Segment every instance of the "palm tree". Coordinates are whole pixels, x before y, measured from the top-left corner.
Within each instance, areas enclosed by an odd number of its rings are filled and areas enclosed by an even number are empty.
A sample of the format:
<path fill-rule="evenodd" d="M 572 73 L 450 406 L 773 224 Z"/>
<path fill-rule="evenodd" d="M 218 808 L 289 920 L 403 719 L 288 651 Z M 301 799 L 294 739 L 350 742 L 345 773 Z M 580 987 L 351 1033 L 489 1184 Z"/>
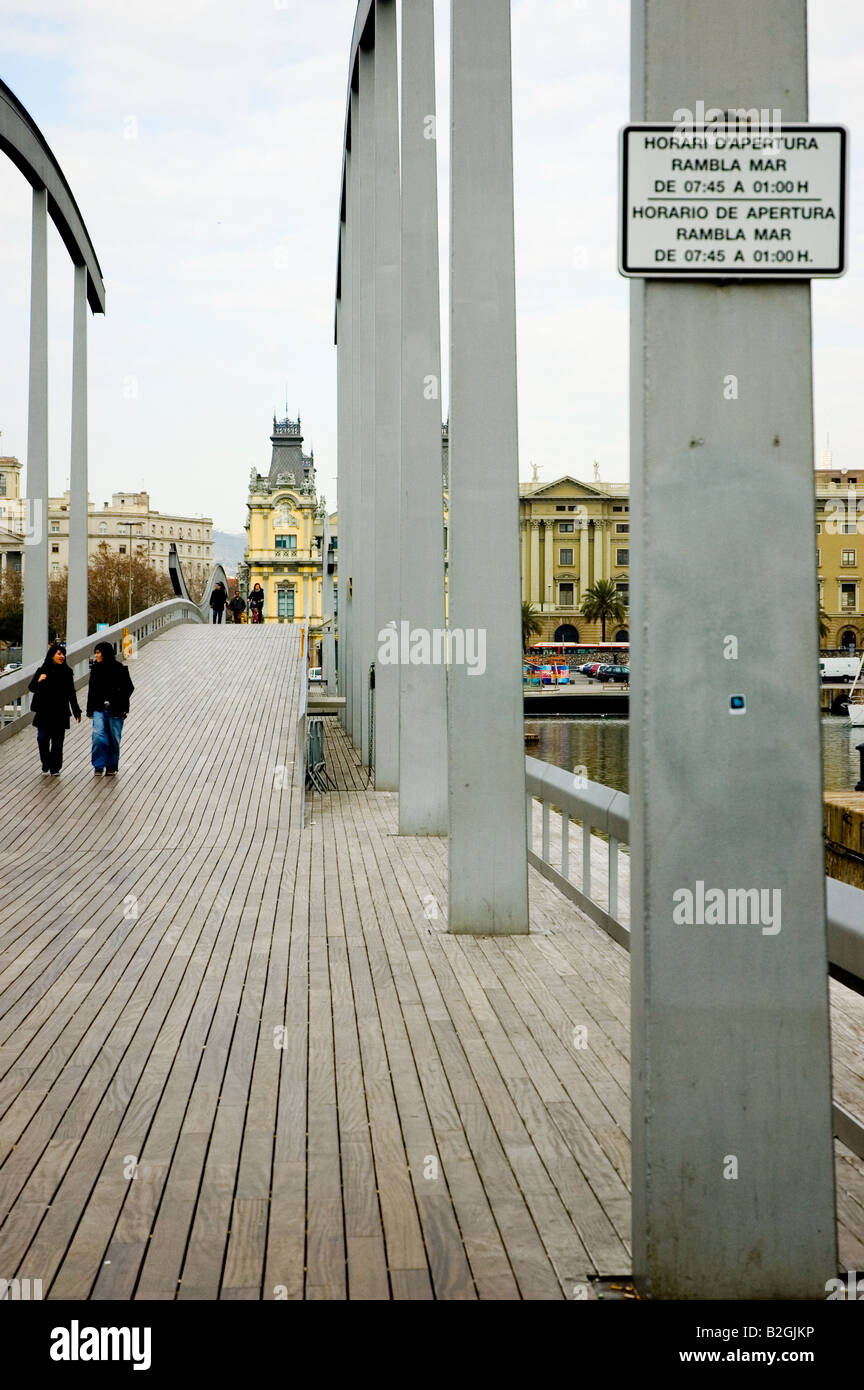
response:
<path fill-rule="evenodd" d="M 828 636 L 830 629 L 828 615 L 820 603 L 819 610 L 819 637 L 821 643 Z"/>
<path fill-rule="evenodd" d="M 522 646 L 525 652 L 531 637 L 540 635 L 542 630 L 536 611 L 529 602 L 522 601 L 521 608 Z"/>
<path fill-rule="evenodd" d="M 601 641 L 606 642 L 606 621 L 623 622 L 626 618 L 626 606 L 613 580 L 600 580 L 585 592 L 581 607 L 581 612 L 588 622 L 601 621 Z"/>

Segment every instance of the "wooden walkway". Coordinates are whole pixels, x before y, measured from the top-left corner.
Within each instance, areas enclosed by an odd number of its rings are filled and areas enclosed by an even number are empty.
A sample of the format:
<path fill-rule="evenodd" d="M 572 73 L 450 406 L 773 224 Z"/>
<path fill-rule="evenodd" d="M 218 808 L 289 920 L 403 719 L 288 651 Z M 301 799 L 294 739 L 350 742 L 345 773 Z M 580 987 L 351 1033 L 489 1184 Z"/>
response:
<path fill-rule="evenodd" d="M 0 746 L 0 822 L 5 850 L 0 885 L 0 1276 L 42 1279 L 46 1296 L 58 1299 L 561 1299 L 592 1277 L 629 1272 L 628 956 L 532 871 L 532 934 L 507 940 L 446 935 L 444 842 L 396 836 L 396 796 L 374 793 L 335 720 L 326 720 L 328 767 L 340 790 L 308 799 L 305 831 L 293 772 L 300 634 L 275 626 L 175 629 L 142 650 L 131 671 L 136 686 L 116 783 L 92 778 L 87 727 L 70 731 L 62 778 L 41 779 L 32 730 Z M 864 1164 L 838 1146 L 838 1224 L 843 1268 L 864 1268 Z M 864 1111 L 864 1001 L 834 986 L 836 1036 L 842 1036 L 857 1113 Z"/>

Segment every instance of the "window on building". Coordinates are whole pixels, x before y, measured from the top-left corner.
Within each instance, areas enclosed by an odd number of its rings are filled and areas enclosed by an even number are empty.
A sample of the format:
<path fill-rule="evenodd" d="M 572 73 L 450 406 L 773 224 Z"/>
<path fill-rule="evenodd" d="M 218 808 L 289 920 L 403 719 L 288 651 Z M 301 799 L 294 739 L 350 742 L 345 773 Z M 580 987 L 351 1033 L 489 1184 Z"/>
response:
<path fill-rule="evenodd" d="M 821 558 L 821 549 L 817 548 L 817 569 L 820 568 L 822 563 Z"/>
<path fill-rule="evenodd" d="M 556 512 L 565 512 L 567 509 L 565 505 L 556 505 Z"/>
<path fill-rule="evenodd" d="M 616 549 L 616 563 L 620 566 L 629 565 L 629 549 Z"/>
<path fill-rule="evenodd" d="M 853 582 L 841 583 L 841 611 L 857 611 L 857 583 Z"/>
<path fill-rule="evenodd" d="M 293 587 L 288 588 L 279 588 L 277 598 L 277 615 L 281 618 L 293 618 L 295 610 L 295 592 Z"/>
<path fill-rule="evenodd" d="M 563 582 L 559 584 L 559 606 L 568 608 L 574 606 L 574 584 L 571 582 Z"/>
<path fill-rule="evenodd" d="M 857 525 L 857 521 L 854 520 L 845 522 L 842 527 L 841 534 L 852 535 L 856 535 L 858 530 Z"/>
<path fill-rule="evenodd" d="M 106 521 L 100 521 L 98 529 L 100 534 L 107 534 L 108 530 L 108 525 Z"/>
<path fill-rule="evenodd" d="M 625 510 L 623 506 L 619 505 L 613 505 L 613 513 L 620 513 Z"/>
<path fill-rule="evenodd" d="M 559 551 L 559 563 L 565 566 L 569 566 L 573 565 L 574 550 L 570 548 L 561 548 Z"/>
<path fill-rule="evenodd" d="M 618 581 L 616 584 L 616 590 L 624 603 L 629 605 L 629 581 Z"/>
<path fill-rule="evenodd" d="M 60 529 L 60 525 L 59 522 L 50 522 L 50 531 L 53 533 L 59 533 Z"/>
<path fill-rule="evenodd" d="M 120 554 L 126 554 L 126 544 L 120 544 L 118 548 Z"/>
<path fill-rule="evenodd" d="M 820 535 L 822 531 L 822 528 L 820 523 L 816 523 L 816 535 Z"/>
<path fill-rule="evenodd" d="M 616 534 L 629 534 L 629 523 L 615 523 L 615 530 Z"/>
<path fill-rule="evenodd" d="M 278 550 L 296 550 L 297 546 L 297 535 L 283 535 L 275 536 L 275 548 Z"/>
<path fill-rule="evenodd" d="M 7 492 L 7 479 L 5 473 L 0 473 L 0 495 L 6 496 Z"/>
<path fill-rule="evenodd" d="M 60 567 L 59 563 L 53 562 L 51 565 L 51 570 L 52 574 L 59 575 Z"/>
<path fill-rule="evenodd" d="M 841 564 L 844 566 L 854 566 L 856 563 L 856 550 L 852 549 L 843 549 L 841 553 Z"/>
<path fill-rule="evenodd" d="M 52 554 L 59 554 L 59 544 L 52 544 L 51 550 Z"/>
<path fill-rule="evenodd" d="M 558 524 L 559 533 L 572 533 L 574 530 L 574 522 L 563 521 Z"/>

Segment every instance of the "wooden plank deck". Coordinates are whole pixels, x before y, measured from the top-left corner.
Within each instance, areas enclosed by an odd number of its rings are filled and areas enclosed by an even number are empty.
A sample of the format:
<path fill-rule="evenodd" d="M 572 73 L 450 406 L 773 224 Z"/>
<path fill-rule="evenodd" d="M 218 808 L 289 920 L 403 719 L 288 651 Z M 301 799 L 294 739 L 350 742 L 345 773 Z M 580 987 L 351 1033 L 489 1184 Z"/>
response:
<path fill-rule="evenodd" d="M 136 688 L 116 783 L 91 777 L 88 728 L 70 730 L 63 776 L 41 779 L 32 730 L 0 746 L 0 824 L 6 849 L 0 882 L 0 1275 L 42 1280 L 48 1297 L 76 1299 L 562 1299 L 592 1276 L 629 1272 L 628 956 L 536 873 L 531 874 L 532 934 L 512 940 L 447 936 L 445 843 L 396 836 L 396 796 L 375 793 L 335 718 L 325 718 L 328 769 L 338 789 L 308 798 L 304 832 L 293 770 L 300 634 L 289 626 L 175 629 L 142 650 L 131 671 Z M 841 1097 L 857 1113 L 864 1111 L 864 1001 L 832 983 L 834 1039 Z M 864 1267 L 864 1164 L 838 1145 L 838 1227 L 843 1268 Z"/>

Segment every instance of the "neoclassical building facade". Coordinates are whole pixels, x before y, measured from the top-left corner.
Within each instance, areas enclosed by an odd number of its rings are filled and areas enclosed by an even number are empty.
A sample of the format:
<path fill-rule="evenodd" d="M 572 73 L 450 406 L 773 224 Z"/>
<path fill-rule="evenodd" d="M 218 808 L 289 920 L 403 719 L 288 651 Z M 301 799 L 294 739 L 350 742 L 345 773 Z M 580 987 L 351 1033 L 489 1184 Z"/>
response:
<path fill-rule="evenodd" d="M 612 580 L 625 606 L 629 606 L 629 489 L 626 484 L 608 484 L 597 479 L 590 485 L 566 475 L 551 483 L 532 482 L 520 484 L 520 551 L 523 601 L 532 604 L 542 629 L 539 640 L 592 642 L 601 639 L 601 623 L 588 623 L 579 612 L 587 590 L 600 580 Z M 617 625 L 607 623 L 607 640 L 630 640 L 627 621 Z"/>

